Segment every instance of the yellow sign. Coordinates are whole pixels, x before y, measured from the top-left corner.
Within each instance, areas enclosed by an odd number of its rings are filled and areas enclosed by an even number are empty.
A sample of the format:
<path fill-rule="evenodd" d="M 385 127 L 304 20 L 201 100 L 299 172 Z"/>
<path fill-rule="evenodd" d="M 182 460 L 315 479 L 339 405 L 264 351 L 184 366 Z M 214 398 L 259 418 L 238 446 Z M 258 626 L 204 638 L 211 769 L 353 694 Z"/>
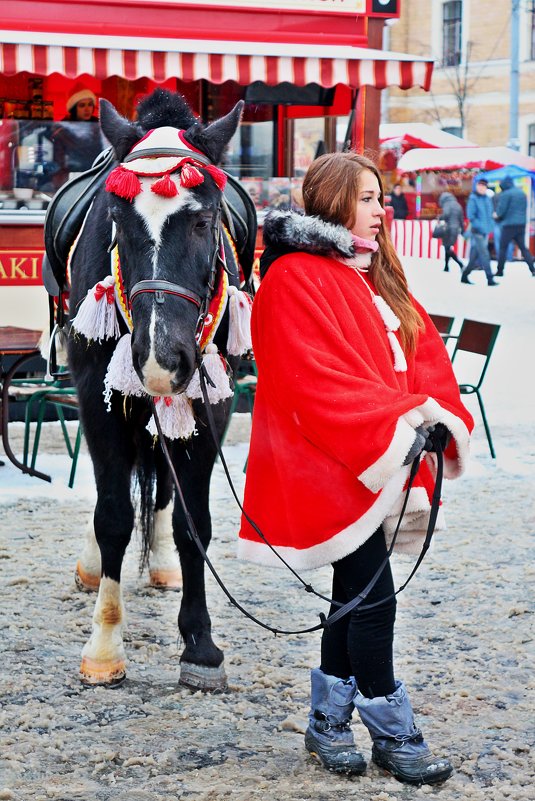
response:
<path fill-rule="evenodd" d="M 241 8 L 252 11 L 257 10 L 314 11 L 356 14 L 366 14 L 366 0 L 188 0 L 188 5 L 210 6 L 215 7 L 219 5 L 229 8 Z M 175 0 L 167 0 L 170 2 Z"/>

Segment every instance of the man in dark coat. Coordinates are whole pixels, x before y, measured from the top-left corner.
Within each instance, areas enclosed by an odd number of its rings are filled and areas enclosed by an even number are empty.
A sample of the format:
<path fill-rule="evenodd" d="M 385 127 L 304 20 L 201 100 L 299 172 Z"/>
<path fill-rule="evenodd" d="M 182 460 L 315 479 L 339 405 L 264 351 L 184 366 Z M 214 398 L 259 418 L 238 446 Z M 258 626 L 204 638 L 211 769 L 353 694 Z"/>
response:
<path fill-rule="evenodd" d="M 503 276 L 508 244 L 513 240 L 517 245 L 533 276 L 535 276 L 534 259 L 525 244 L 525 233 L 527 218 L 527 198 L 524 192 L 514 185 L 512 178 L 506 176 L 500 183 L 501 191 L 496 200 L 496 210 L 493 216 L 501 225 L 501 235 L 496 276 Z"/>
<path fill-rule="evenodd" d="M 390 204 L 394 210 L 394 219 L 407 219 L 409 215 L 409 210 L 407 201 L 400 184 L 395 184 L 391 193 Z"/>
<path fill-rule="evenodd" d="M 467 206 L 467 216 L 470 223 L 470 253 L 468 265 L 463 271 L 461 277 L 461 282 L 465 284 L 472 284 L 468 277 L 473 269 L 482 268 L 486 274 L 488 286 L 494 286 L 498 284 L 494 280 L 490 264 L 490 257 L 488 249 L 489 234 L 493 231 L 493 215 L 492 201 L 487 194 L 488 188 L 488 180 L 479 177 L 475 184 L 475 190 L 470 195 Z"/>

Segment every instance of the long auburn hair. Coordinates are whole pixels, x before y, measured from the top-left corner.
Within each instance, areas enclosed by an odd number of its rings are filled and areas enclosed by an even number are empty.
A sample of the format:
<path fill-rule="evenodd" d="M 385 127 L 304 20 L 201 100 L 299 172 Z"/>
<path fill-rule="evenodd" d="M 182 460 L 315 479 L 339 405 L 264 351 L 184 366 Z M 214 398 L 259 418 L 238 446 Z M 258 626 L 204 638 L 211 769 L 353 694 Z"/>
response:
<path fill-rule="evenodd" d="M 357 212 L 357 201 L 362 171 L 369 170 L 376 176 L 380 189 L 380 203 L 384 206 L 384 188 L 379 170 L 373 161 L 355 152 L 337 152 L 324 155 L 313 161 L 305 175 L 302 192 L 306 214 L 317 216 L 329 222 L 342 225 L 350 229 L 355 225 Z M 372 257 L 369 274 L 377 291 L 387 302 L 400 320 L 400 338 L 404 350 L 409 353 L 415 351 L 419 329 L 423 328 L 422 318 L 411 301 L 406 278 L 400 261 L 396 253 L 383 217 L 377 239 L 379 247 Z"/>

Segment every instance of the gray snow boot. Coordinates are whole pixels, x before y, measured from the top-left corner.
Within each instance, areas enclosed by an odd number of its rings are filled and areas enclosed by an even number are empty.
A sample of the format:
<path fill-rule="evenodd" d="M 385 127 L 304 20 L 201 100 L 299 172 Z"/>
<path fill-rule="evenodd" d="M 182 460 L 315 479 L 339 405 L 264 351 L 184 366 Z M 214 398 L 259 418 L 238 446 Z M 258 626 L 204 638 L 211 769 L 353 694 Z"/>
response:
<path fill-rule="evenodd" d="M 305 735 L 305 745 L 308 751 L 321 762 L 324 767 L 336 773 L 355 774 L 363 774 L 366 768 L 364 757 L 356 750 L 350 726 L 351 715 L 354 709 L 354 699 L 357 692 L 356 682 L 352 676 L 348 681 L 325 674 L 317 667 L 311 671 L 311 709 L 309 715 L 309 723 Z"/>
<path fill-rule="evenodd" d="M 400 781 L 415 784 L 432 784 L 445 781 L 453 773 L 453 767 L 447 759 L 438 759 L 433 756 L 423 738 L 421 730 L 415 726 L 412 708 L 405 688 L 402 682 L 396 681 L 396 691 L 386 697 L 366 698 L 359 693 L 354 701 L 363 723 L 368 729 L 373 740 L 372 759 L 377 765 L 384 768 Z"/>

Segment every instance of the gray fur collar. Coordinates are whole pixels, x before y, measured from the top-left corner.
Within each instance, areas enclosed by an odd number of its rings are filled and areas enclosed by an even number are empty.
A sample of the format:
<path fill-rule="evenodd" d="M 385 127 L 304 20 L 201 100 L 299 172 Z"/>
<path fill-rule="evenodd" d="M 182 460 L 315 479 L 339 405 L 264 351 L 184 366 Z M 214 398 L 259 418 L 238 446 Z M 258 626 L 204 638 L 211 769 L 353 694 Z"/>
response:
<path fill-rule="evenodd" d="M 354 257 L 355 253 L 351 234 L 344 226 L 327 222 L 318 217 L 305 215 L 296 211 L 289 211 L 273 210 L 266 217 L 263 228 L 263 236 L 266 247 L 273 248 L 285 248 L 302 251 L 318 255 L 325 255 L 338 254 L 346 259 Z"/>

